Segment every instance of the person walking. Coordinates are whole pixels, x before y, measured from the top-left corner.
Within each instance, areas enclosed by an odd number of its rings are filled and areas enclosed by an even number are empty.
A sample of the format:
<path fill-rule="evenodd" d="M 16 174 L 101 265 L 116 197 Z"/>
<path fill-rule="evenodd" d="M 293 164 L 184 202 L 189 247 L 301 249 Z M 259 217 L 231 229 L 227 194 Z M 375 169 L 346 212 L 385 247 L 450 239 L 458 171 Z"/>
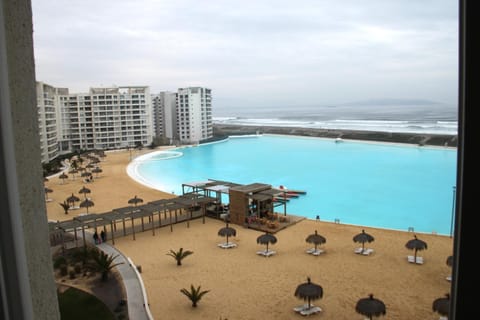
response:
<path fill-rule="evenodd" d="M 106 242 L 106 233 L 103 229 L 100 234 L 100 235 L 102 242 Z"/>
<path fill-rule="evenodd" d="M 99 244 L 99 236 L 96 230 L 95 231 L 93 235 L 93 237 L 95 244 Z"/>

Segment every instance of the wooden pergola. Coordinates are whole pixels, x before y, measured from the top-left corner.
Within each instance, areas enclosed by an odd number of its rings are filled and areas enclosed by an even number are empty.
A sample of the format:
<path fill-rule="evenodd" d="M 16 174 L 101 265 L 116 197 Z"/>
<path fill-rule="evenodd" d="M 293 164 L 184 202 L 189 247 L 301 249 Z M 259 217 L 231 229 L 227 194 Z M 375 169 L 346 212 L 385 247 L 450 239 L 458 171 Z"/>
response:
<path fill-rule="evenodd" d="M 145 231 L 146 228 L 144 218 L 149 217 L 148 223 L 153 235 L 155 235 L 155 215 L 158 215 L 158 227 L 169 225 L 172 232 L 173 230 L 173 224 L 186 221 L 189 228 L 189 222 L 194 218 L 193 213 L 199 210 L 203 219 L 203 223 L 205 223 L 205 218 L 206 206 L 217 199 L 196 193 L 191 193 L 170 199 L 163 199 L 154 201 L 138 206 L 129 206 L 113 209 L 111 212 L 83 214 L 75 217 L 71 220 L 52 222 L 49 225 L 51 236 L 63 236 L 63 232 L 73 232 L 77 241 L 77 230 L 82 229 L 83 243 L 86 247 L 85 229 L 102 227 L 106 233 L 106 226 L 110 225 L 112 244 L 115 244 L 115 233 L 117 229 L 117 223 L 121 221 L 123 226 L 123 235 L 127 236 L 127 230 L 126 221 L 130 220 L 133 238 L 135 241 L 135 220 L 141 219 L 141 232 Z M 182 220 L 179 217 L 179 211 L 181 216 L 186 216 Z M 172 212 L 175 216 L 175 219 L 172 218 Z M 162 214 L 164 217 L 162 225 Z M 182 214 L 187 211 L 187 215 Z"/>

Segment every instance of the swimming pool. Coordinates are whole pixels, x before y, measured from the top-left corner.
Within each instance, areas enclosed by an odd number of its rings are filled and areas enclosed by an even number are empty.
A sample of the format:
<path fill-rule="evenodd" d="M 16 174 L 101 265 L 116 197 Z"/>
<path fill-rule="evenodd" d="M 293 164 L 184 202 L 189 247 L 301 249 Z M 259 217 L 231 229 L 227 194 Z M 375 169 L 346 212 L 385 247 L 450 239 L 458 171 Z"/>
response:
<path fill-rule="evenodd" d="M 291 189 L 305 190 L 307 194 L 296 199 L 291 199 L 286 206 L 288 213 L 315 219 L 317 215 L 323 220 L 359 225 L 402 230 L 413 228 L 415 232 L 435 232 L 439 234 L 450 234 L 453 202 L 453 188 L 456 182 L 457 149 L 351 141 L 336 142 L 330 139 L 268 135 L 235 138 L 231 137 L 228 141 L 147 154 L 134 159 L 128 167 L 128 174 L 141 183 L 159 190 L 181 194 L 183 183 L 213 179 L 243 184 L 264 183 L 277 187 L 281 185 Z"/>

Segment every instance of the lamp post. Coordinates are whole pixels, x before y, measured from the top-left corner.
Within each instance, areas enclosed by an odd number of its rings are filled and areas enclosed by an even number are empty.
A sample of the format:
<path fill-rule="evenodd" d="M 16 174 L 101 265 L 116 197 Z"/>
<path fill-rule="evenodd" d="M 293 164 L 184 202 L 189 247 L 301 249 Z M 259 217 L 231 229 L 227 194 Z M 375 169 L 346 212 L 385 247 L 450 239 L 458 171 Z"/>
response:
<path fill-rule="evenodd" d="M 450 239 L 452 236 L 454 220 L 455 208 L 456 192 L 456 188 L 457 187 L 453 186 L 453 190 L 452 207 L 451 219 L 450 234 Z"/>

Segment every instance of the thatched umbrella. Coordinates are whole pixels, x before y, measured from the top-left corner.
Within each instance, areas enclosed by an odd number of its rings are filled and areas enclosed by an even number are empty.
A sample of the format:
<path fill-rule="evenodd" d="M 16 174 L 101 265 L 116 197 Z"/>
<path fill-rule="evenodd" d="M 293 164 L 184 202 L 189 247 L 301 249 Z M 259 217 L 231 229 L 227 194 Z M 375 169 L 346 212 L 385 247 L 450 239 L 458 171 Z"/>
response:
<path fill-rule="evenodd" d="M 98 166 L 94 168 L 90 171 L 93 173 L 95 173 L 97 178 L 98 178 L 98 174 L 103 172 L 103 170 L 99 167 Z"/>
<path fill-rule="evenodd" d="M 236 236 L 236 229 L 229 227 L 228 222 L 227 222 L 225 227 L 221 227 L 223 228 L 219 229 L 218 234 L 220 236 L 226 237 L 226 244 L 228 247 L 229 243 L 229 236 Z"/>
<path fill-rule="evenodd" d="M 371 235 L 365 232 L 366 231 L 362 229 L 362 232 L 358 234 L 353 237 L 353 241 L 362 244 L 362 252 L 363 252 L 365 248 L 364 246 L 366 242 L 370 243 L 374 241 L 374 237 Z"/>
<path fill-rule="evenodd" d="M 266 245 L 266 251 L 264 252 L 268 252 L 268 245 L 270 244 L 274 244 L 277 242 L 277 238 L 274 235 L 267 232 L 268 233 L 263 234 L 258 237 L 257 238 L 257 243 Z"/>
<path fill-rule="evenodd" d="M 83 200 L 80 204 L 81 209 L 82 208 L 86 208 L 87 210 L 87 214 L 89 213 L 88 209 L 89 207 L 93 207 L 94 206 L 94 202 L 88 199 Z"/>
<path fill-rule="evenodd" d="M 59 177 L 60 180 L 61 178 L 63 184 L 64 182 L 65 184 L 65 180 L 68 179 L 68 175 L 63 172 L 62 173 Z"/>
<path fill-rule="evenodd" d="M 143 203 L 143 199 L 142 198 L 138 198 L 136 194 L 134 197 L 135 198 L 132 198 L 128 200 L 128 204 L 134 204 L 132 205 L 137 206 L 138 203 Z"/>
<path fill-rule="evenodd" d="M 81 173 L 81 177 L 88 178 L 92 176 L 92 173 L 88 171 L 84 171 Z"/>
<path fill-rule="evenodd" d="M 373 297 L 373 294 L 370 294 L 368 298 L 363 298 L 358 301 L 355 308 L 358 313 L 368 317 L 370 320 L 374 317 L 372 316 L 378 317 L 386 314 L 386 307 L 383 301 L 380 300 Z"/>
<path fill-rule="evenodd" d="M 442 316 L 446 316 L 447 317 L 449 316 L 450 302 L 450 295 L 447 293 L 444 297 L 435 299 L 433 302 L 432 307 L 433 311 L 437 312 L 438 313 Z"/>
<path fill-rule="evenodd" d="M 67 198 L 66 201 L 69 204 L 71 204 L 71 208 L 75 208 L 75 203 L 81 200 L 80 199 L 80 198 L 76 196 L 72 193 L 72 195 Z"/>
<path fill-rule="evenodd" d="M 451 255 L 447 257 L 446 262 L 447 266 L 452 267 L 453 265 L 453 255 Z"/>
<path fill-rule="evenodd" d="M 72 178 L 75 179 L 75 173 L 76 175 L 79 171 L 75 168 L 71 168 L 69 171 L 69 174 L 72 174 Z"/>
<path fill-rule="evenodd" d="M 414 235 L 414 239 L 409 240 L 405 245 L 407 249 L 414 250 L 414 261 L 417 262 L 417 251 L 427 249 L 427 244 L 425 241 L 418 239 L 416 235 Z"/>
<path fill-rule="evenodd" d="M 314 233 L 307 236 L 306 241 L 308 243 L 313 243 L 314 245 L 314 252 L 317 252 L 317 246 L 322 244 L 326 243 L 326 238 L 318 234 L 317 230 L 316 229 Z"/>
<path fill-rule="evenodd" d="M 44 187 L 45 197 L 45 201 L 47 201 L 48 202 L 53 200 L 49 198 L 48 197 L 48 193 L 52 193 L 54 191 L 50 188 L 46 187 Z"/>
<path fill-rule="evenodd" d="M 319 299 L 323 297 L 323 288 L 319 285 L 311 282 L 311 280 L 309 276 L 306 283 L 303 283 L 297 286 L 297 287 L 294 294 L 295 296 L 302 299 L 307 302 L 307 310 L 311 308 L 311 301 Z"/>
<path fill-rule="evenodd" d="M 83 194 L 84 194 L 86 200 L 87 198 L 87 196 L 86 195 L 92 192 L 91 191 L 90 189 L 85 187 L 84 185 L 79 191 L 78 193 Z"/>

